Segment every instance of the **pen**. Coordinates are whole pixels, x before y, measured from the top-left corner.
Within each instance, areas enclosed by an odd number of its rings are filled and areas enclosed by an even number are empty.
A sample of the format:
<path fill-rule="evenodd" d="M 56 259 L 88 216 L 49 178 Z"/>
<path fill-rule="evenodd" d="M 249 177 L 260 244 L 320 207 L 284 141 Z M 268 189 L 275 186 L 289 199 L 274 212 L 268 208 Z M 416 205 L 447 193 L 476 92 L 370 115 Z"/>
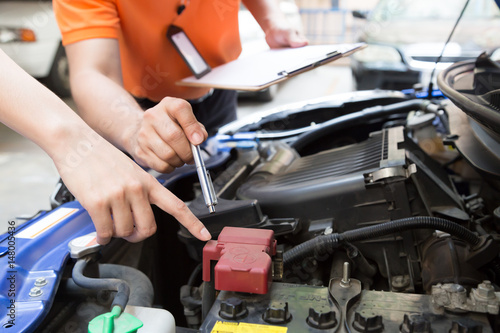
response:
<path fill-rule="evenodd" d="M 213 186 L 211 178 L 209 173 L 206 169 L 203 159 L 202 159 L 200 147 L 195 145 L 191 144 L 191 146 L 199 180 L 205 203 L 208 208 L 210 213 L 215 213 L 215 206 L 218 202 Z"/>

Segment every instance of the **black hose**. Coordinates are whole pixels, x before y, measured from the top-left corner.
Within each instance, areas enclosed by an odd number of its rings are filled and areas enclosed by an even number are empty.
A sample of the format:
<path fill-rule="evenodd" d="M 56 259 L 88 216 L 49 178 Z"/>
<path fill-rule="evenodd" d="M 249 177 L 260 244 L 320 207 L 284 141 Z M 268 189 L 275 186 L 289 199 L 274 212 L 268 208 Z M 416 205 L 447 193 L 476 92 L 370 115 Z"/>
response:
<path fill-rule="evenodd" d="M 350 243 L 344 242 L 343 246 L 346 250 L 347 256 L 353 263 L 357 270 L 368 278 L 372 278 L 377 272 L 377 266 L 370 264 L 367 260 L 359 250 L 359 249 Z"/>
<path fill-rule="evenodd" d="M 341 130 L 349 126 L 353 126 L 364 123 L 368 120 L 383 116 L 386 116 L 402 112 L 407 112 L 415 110 L 424 110 L 426 106 L 430 104 L 429 100 L 415 99 L 410 100 L 383 106 L 376 106 L 367 108 L 360 111 L 347 114 L 322 123 L 316 128 L 300 135 L 291 145 L 291 147 L 300 152 L 304 147 L 325 135 L 333 131 Z"/>
<path fill-rule="evenodd" d="M 341 243 L 348 242 L 355 242 L 384 236 L 388 234 L 415 229 L 433 229 L 442 231 L 450 234 L 466 242 L 473 247 L 480 244 L 481 238 L 469 230 L 453 222 L 441 218 L 424 216 L 417 216 L 388 222 L 372 226 L 352 230 L 344 232 L 320 236 L 299 245 L 284 253 L 283 261 L 285 266 L 296 265 L 300 265 L 304 259 L 319 254 L 329 253 Z"/>
<path fill-rule="evenodd" d="M 84 258 L 86 259 L 81 259 L 76 262 L 72 272 L 73 281 L 79 286 L 83 288 L 94 289 L 106 290 L 110 290 L 117 291 L 111 307 L 112 308 L 116 305 L 120 307 L 123 311 L 127 304 L 130 293 L 130 289 L 128 283 L 122 280 L 118 279 L 111 279 L 91 278 L 84 276 L 83 272 L 90 260 L 90 258 Z"/>
<path fill-rule="evenodd" d="M 154 299 L 154 290 L 150 279 L 142 272 L 132 267 L 112 264 L 99 264 L 99 274 L 100 278 L 115 278 L 126 281 L 130 287 L 130 293 L 127 305 L 147 307 L 151 307 Z"/>
<path fill-rule="evenodd" d="M 199 276 L 202 270 L 202 263 L 201 263 L 197 265 L 191 274 L 187 283 L 188 286 L 194 287 L 197 279 Z"/>
<path fill-rule="evenodd" d="M 127 305 L 131 305 L 145 307 L 152 307 L 154 296 L 154 290 L 152 284 L 145 274 L 131 267 L 106 264 L 104 265 L 100 264 L 99 267 L 99 278 L 117 278 L 126 281 L 130 287 L 130 293 Z M 64 291 L 64 294 L 72 296 L 80 296 L 101 297 L 100 294 L 103 290 L 99 289 L 92 289 L 84 288 L 76 284 L 72 278 L 66 278 L 61 281 L 59 289 Z M 112 266 L 118 266 L 116 268 Z"/>

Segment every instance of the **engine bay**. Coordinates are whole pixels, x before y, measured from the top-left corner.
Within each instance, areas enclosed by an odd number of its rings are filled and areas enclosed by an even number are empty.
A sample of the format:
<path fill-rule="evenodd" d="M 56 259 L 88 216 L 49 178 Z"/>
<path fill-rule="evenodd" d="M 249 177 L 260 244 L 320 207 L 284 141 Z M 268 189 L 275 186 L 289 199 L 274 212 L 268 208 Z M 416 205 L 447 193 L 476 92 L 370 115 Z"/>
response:
<path fill-rule="evenodd" d="M 500 222 L 500 138 L 495 81 L 493 77 L 479 77 L 473 63 L 442 72 L 440 86 L 446 96 L 437 91 L 431 98 L 420 92 L 368 91 L 343 94 L 286 106 L 228 124 L 206 143 L 202 152 L 219 201 L 214 214 L 209 213 L 202 197 L 194 166 L 185 166 L 169 174 L 152 174 L 166 187 L 183 200 L 211 232 L 213 239 L 207 245 L 194 238 L 169 215 L 155 208 L 158 233 L 144 242 L 133 244 L 117 239 L 97 250 L 76 249 L 69 259 L 67 241 L 89 233 L 88 216 L 78 215 L 50 239 L 60 254 L 59 263 L 43 269 L 38 258 L 25 271 L 56 271 L 47 280 L 52 287 L 29 327 L 38 332 L 85 332 L 91 319 L 106 312 L 122 291 L 94 284 L 113 278 L 128 281 L 128 305 L 167 310 L 173 315 L 177 332 L 499 332 L 500 280 L 499 236 Z M 62 187 L 54 197 L 56 209 L 76 207 Z M 479 88 L 478 82 L 489 82 L 487 93 Z M 27 272 L 25 282 L 40 276 Z M 150 325 L 151 332 L 170 331 Z M 477 97 L 463 100 L 464 91 Z M 488 117 L 480 109 L 488 106 Z M 471 100 L 481 107 L 474 109 Z"/>
<path fill-rule="evenodd" d="M 295 127 L 276 134 L 279 140 L 270 139 L 269 133 L 258 143 L 259 161 L 250 171 L 225 169 L 214 182 L 223 200 L 216 216 L 201 216 L 202 221 L 210 226 L 212 222 L 233 225 L 234 215 L 247 215 L 248 207 L 235 207 L 234 200 L 245 201 L 252 205 L 254 220 L 246 222 L 249 227 L 275 230 L 282 267 L 266 295 L 242 295 L 235 290 L 222 290 L 200 328 L 200 332 L 212 332 L 213 328 L 222 329 L 226 320 L 265 325 L 277 324 L 288 327 L 291 332 L 429 332 L 494 331 L 494 313 L 481 306 L 479 294 L 489 289 L 492 302 L 496 297 L 494 264 L 498 259 L 498 249 L 495 238 L 495 212 L 498 202 L 495 195 L 485 199 L 481 193 L 495 193 L 495 181 L 485 179 L 466 164 L 457 152 L 446 148 L 457 134 L 449 130 L 450 123 L 454 125 L 462 112 L 447 100 L 403 99 L 394 101 L 389 95 L 379 100 L 363 100 L 353 113 L 341 114 L 358 102 L 345 103 L 339 108 L 322 107 L 312 112 L 330 112 L 338 116 L 294 137 L 282 138 Z M 291 127 L 297 122 L 304 122 L 303 115 L 292 112 L 287 114 Z M 237 190 L 220 191 L 229 178 Z M 266 124 L 261 120 L 260 126 L 278 127 L 279 117 Z M 226 314 L 229 302 L 236 313 L 232 318 Z M 246 148 L 241 155 L 256 153 Z M 253 164 L 240 162 L 242 169 Z M 247 315 L 242 317 L 242 307 L 247 308 Z M 224 200 L 232 200 L 226 208 Z"/>

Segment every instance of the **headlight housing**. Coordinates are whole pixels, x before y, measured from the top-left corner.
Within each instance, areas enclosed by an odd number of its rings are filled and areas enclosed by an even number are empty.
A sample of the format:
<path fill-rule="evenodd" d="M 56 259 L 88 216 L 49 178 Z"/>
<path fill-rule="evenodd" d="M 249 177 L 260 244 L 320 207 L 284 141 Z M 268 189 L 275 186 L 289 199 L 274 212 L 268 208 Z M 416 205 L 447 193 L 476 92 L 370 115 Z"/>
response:
<path fill-rule="evenodd" d="M 36 42 L 36 36 L 33 30 L 24 28 L 16 28 L 4 27 L 0 27 L 0 43 L 21 42 Z"/>
<path fill-rule="evenodd" d="M 399 52 L 394 48 L 389 46 L 377 45 L 368 45 L 367 47 L 353 54 L 352 57 L 356 60 L 360 62 L 367 63 L 398 63 L 402 62 L 402 58 Z"/>

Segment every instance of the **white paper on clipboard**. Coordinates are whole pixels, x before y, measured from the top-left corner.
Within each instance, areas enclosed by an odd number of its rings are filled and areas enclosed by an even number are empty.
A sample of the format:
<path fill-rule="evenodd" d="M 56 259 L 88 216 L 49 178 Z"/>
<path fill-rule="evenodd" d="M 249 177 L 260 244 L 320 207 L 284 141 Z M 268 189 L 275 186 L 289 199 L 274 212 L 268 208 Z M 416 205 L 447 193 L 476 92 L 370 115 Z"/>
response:
<path fill-rule="evenodd" d="M 311 45 L 298 48 L 268 49 L 262 52 L 243 57 L 217 67 L 213 68 L 211 72 L 198 79 L 193 76 L 188 77 L 177 82 L 178 85 L 197 87 L 203 87 L 238 90 L 257 91 L 294 76 L 351 54 L 356 51 L 361 49 L 366 45 L 363 43 L 356 43 L 354 44 L 343 44 Z"/>

